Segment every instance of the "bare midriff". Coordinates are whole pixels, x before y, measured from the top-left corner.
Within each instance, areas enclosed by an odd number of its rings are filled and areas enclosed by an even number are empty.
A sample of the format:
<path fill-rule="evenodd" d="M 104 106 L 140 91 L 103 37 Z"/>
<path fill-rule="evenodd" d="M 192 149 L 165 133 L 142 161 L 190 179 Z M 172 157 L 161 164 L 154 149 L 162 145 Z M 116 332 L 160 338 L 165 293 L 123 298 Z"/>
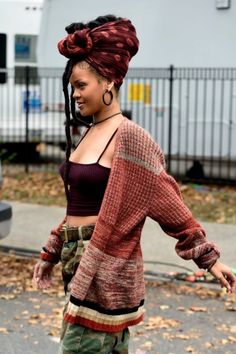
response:
<path fill-rule="evenodd" d="M 78 226 L 94 224 L 96 223 L 98 217 L 97 215 L 91 216 L 75 216 L 67 215 L 67 217 L 66 224 L 72 227 L 73 226 Z"/>

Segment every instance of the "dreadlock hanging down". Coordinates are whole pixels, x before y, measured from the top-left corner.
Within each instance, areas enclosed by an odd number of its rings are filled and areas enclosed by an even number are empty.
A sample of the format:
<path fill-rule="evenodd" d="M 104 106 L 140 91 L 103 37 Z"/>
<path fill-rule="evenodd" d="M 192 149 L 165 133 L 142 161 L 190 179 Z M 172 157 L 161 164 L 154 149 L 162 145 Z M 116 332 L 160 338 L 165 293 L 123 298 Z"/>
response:
<path fill-rule="evenodd" d="M 64 184 L 66 195 L 67 200 L 69 200 L 69 196 L 68 179 L 70 164 L 69 165 L 69 160 L 71 152 L 72 142 L 70 131 L 70 123 L 71 119 L 70 112 L 70 99 L 68 89 L 69 81 L 74 63 L 70 60 L 69 60 L 66 65 L 65 70 L 63 74 L 63 90 L 65 101 L 65 113 L 66 117 L 65 128 L 67 144 L 66 147 L 66 160 L 64 180 Z M 75 109 L 72 109 L 73 113 L 75 113 Z"/>

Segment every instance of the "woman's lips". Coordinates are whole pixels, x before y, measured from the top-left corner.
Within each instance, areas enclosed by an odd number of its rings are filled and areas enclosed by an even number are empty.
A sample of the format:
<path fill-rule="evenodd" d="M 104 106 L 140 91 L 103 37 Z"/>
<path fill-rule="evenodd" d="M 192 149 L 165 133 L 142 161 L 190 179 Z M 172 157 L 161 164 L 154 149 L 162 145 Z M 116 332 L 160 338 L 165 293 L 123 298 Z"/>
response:
<path fill-rule="evenodd" d="M 84 102 L 78 102 L 77 105 L 80 110 L 83 108 L 84 104 Z"/>

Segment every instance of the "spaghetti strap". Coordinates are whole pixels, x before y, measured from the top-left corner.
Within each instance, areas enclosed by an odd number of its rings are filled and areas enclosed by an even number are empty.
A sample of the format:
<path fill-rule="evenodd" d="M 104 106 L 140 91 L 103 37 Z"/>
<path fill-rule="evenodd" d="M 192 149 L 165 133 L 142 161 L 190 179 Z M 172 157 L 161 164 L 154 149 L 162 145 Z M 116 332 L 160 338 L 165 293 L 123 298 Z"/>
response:
<path fill-rule="evenodd" d="M 81 142 L 87 134 L 91 127 L 90 125 L 88 128 L 84 133 L 80 139 L 78 143 L 75 148 L 77 148 Z"/>
<path fill-rule="evenodd" d="M 117 128 L 112 135 L 105 147 L 98 159 L 97 162 L 98 164 L 99 162 L 99 161 L 109 145 L 116 133 L 118 129 L 119 128 Z"/>

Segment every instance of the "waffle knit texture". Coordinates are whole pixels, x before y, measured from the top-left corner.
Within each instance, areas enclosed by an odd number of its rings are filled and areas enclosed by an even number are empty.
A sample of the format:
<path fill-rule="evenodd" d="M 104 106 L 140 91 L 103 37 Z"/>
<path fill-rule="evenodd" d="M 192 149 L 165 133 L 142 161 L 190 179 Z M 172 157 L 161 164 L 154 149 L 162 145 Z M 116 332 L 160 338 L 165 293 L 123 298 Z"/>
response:
<path fill-rule="evenodd" d="M 102 204 L 92 237 L 84 253 L 71 285 L 71 294 L 64 320 L 71 323 L 77 323 L 96 330 L 114 332 L 122 330 L 128 326 L 136 324 L 142 320 L 145 291 L 143 272 L 143 263 L 140 242 L 141 232 L 147 215 L 157 221 L 165 232 L 177 240 L 176 251 L 179 256 L 187 260 L 192 259 L 200 268 L 207 269 L 219 256 L 219 251 L 216 245 L 208 241 L 204 231 L 184 204 L 177 184 L 173 178 L 166 173 L 164 158 L 160 148 L 145 130 L 129 120 L 125 120 L 120 124 L 117 134 L 115 150 L 110 176 Z M 59 256 L 62 244 L 57 235 L 58 230 L 53 233 L 45 247 Z"/>

